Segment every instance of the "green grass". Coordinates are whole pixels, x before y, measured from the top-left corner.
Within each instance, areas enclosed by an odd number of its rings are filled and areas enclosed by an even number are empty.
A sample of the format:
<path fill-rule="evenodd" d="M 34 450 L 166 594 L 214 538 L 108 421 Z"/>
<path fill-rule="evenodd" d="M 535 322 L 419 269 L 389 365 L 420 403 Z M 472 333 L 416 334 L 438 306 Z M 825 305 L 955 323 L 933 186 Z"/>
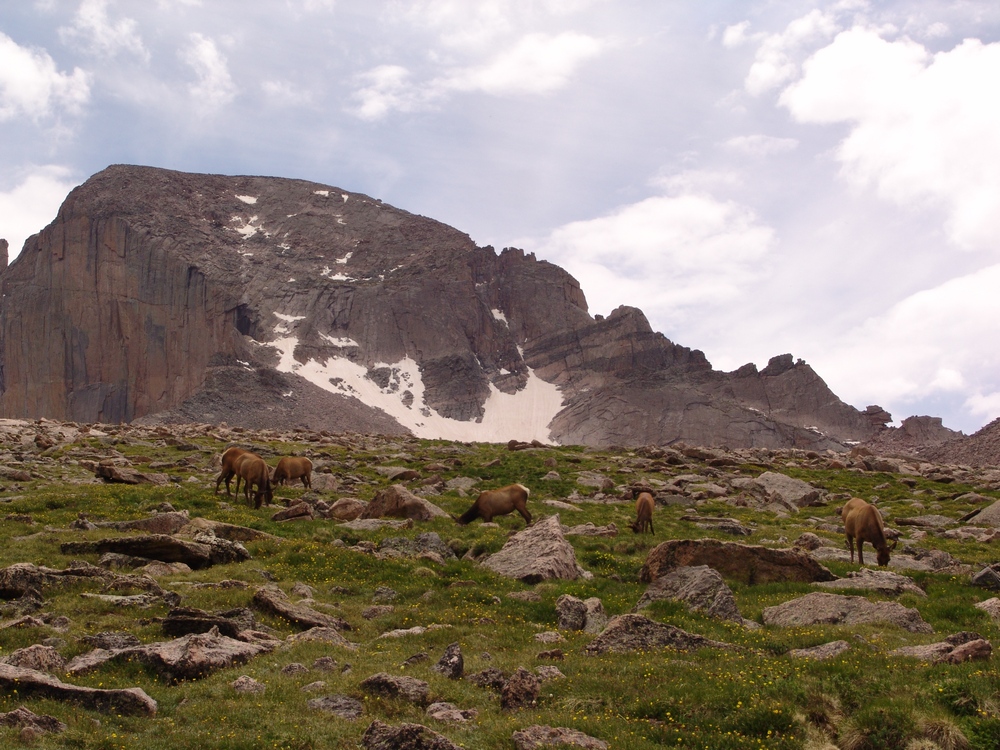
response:
<path fill-rule="evenodd" d="M 538 643 L 533 635 L 556 628 L 555 602 L 561 594 L 600 598 L 610 616 L 630 611 L 644 590 L 637 575 L 652 547 L 668 539 L 709 537 L 786 547 L 818 520 L 834 524 L 836 502 L 784 518 L 715 500 L 700 503 L 699 513 L 728 516 L 755 528 L 752 537 L 727 537 L 682 519 L 691 509 L 674 505 L 656 510 L 654 536 L 632 535 L 632 505 L 578 503 L 579 511 L 558 511 L 564 525 L 617 523 L 618 537 L 569 537 L 592 580 L 550 581 L 533 587 L 497 576 L 473 562 L 376 558 L 349 548 L 359 542 L 433 531 L 458 552 L 496 552 L 524 523 L 516 514 L 498 519 L 498 529 L 438 518 L 407 531 L 355 532 L 324 520 L 280 524 L 270 521 L 271 509 L 255 510 L 213 493 L 216 471 L 210 460 L 227 445 L 205 434 L 170 442 L 152 435 L 136 445 L 89 437 L 23 463 L 40 478 L 0 489 L 0 514 L 33 518 L 0 522 L 0 567 L 23 561 L 64 569 L 72 560 L 58 549 L 63 541 L 102 538 L 107 531 L 70 531 L 68 525 L 82 514 L 94 521 L 141 518 L 165 501 L 189 514 L 259 529 L 281 538 L 247 543 L 253 560 L 161 579 L 163 587 L 181 593 L 184 605 L 216 611 L 248 605 L 256 587 L 271 579 L 288 592 L 297 581 L 313 586 L 318 608 L 351 622 L 356 651 L 311 642 L 285 647 L 204 679 L 172 685 L 138 664 L 109 665 L 66 681 L 93 687 L 141 687 L 159 703 L 155 718 L 139 718 L 102 714 L 61 703 L 0 693 L 0 712 L 23 705 L 66 722 L 68 731 L 39 739 L 40 748 L 268 748 L 298 750 L 356 746 L 370 720 L 424 723 L 466 748 L 510 747 L 512 732 L 533 723 L 572 727 L 605 740 L 614 748 L 802 748 L 822 737 L 842 747 L 902 748 L 920 738 L 946 743 L 960 732 L 972 748 L 994 748 L 1000 740 L 1000 678 L 990 663 L 943 666 L 887 656 L 897 646 L 932 642 L 958 630 L 973 630 L 996 642 L 999 626 L 971 605 L 990 596 L 961 577 L 927 573 L 912 575 L 929 596 L 904 595 L 899 602 L 917 608 L 937 633 L 918 636 L 895 628 L 822 626 L 750 630 L 688 611 L 676 602 L 655 602 L 644 615 L 737 646 L 739 650 L 588 656 L 583 651 L 593 636 L 565 631 L 561 644 Z M 712 469 L 699 463 L 650 469 L 640 454 L 573 447 L 511 452 L 504 446 L 401 439 L 391 442 L 366 438 L 354 449 L 304 433 L 293 443 L 280 443 L 260 434 L 239 435 L 267 457 L 304 452 L 339 477 L 354 476 L 362 483 L 332 495 L 369 499 L 388 482 L 374 470 L 379 465 L 403 465 L 444 478 L 476 477 L 482 490 L 520 481 L 533 489 L 529 506 L 535 519 L 558 512 L 544 502 L 590 492 L 573 481 L 578 470 L 600 471 L 620 486 L 698 472 L 711 479 Z M 891 518 L 937 513 L 957 518 L 974 506 L 954 499 L 973 489 L 994 498 L 998 493 L 959 483 L 944 485 L 919 478 L 911 489 L 893 474 L 832 471 L 799 453 L 743 464 L 739 471 L 753 477 L 769 467 L 837 493 L 874 498 Z M 60 652 L 68 658 L 88 650 L 80 636 L 125 629 L 146 642 L 165 640 L 159 623 L 169 609 L 162 602 L 141 610 L 123 610 L 79 595 L 99 590 L 95 581 L 45 589 L 42 613 L 69 617 L 69 628 L 0 629 L 0 656 L 50 637 L 61 639 Z M 451 681 L 431 669 L 449 643 L 461 644 L 467 674 L 494 666 L 506 671 L 554 663 L 566 678 L 543 682 L 536 707 L 504 714 L 497 695 L 463 681 Z M 360 681 L 380 671 L 414 676 L 429 682 L 432 698 L 480 711 L 469 725 L 437 725 L 417 705 L 364 696 Z M 132 458 L 140 470 L 162 471 L 182 480 L 163 487 L 98 484 L 79 462 L 111 450 Z M 729 581 L 743 616 L 759 621 L 763 609 L 812 591 L 807 584 L 777 583 L 752 586 Z M 363 699 L 367 715 L 353 722 L 310 711 L 308 699 L 336 692 Z M 990 546 L 927 536 L 920 544 L 976 565 L 994 561 Z M 791 659 L 786 652 L 841 639 L 852 645 L 843 656 L 824 662 Z M 380 586 L 396 590 L 392 612 L 368 621 L 362 617 Z M 474 498 L 451 490 L 430 499 L 449 513 L 461 514 Z M 332 656 L 340 666 L 333 672 L 281 673 L 292 662 L 310 665 L 320 656 Z M 244 673 L 266 685 L 263 695 L 238 695 L 229 684 Z M 225 580 L 244 580 L 247 589 L 192 588 L 181 583 Z M 279 618 L 257 613 L 258 620 L 283 638 L 297 630 Z M 384 631 L 434 625 L 421 635 L 381 640 Z M 0 746 L 19 746 L 17 731 L 0 727 Z M 562 661 L 539 661 L 539 651 L 562 649 Z M 528 588 L 541 595 L 537 603 L 508 596 Z M 14 604 L 0 602 L 0 621 L 14 618 Z M 319 693 L 302 693 L 302 687 L 321 679 L 327 684 Z M 827 566 L 840 576 L 857 567 L 834 561 Z M 301 497 L 303 488 L 284 487 L 278 498 Z M 403 661 L 421 651 L 430 658 L 406 667 Z M 844 544 L 836 533 L 817 530 L 825 538 Z M 550 470 L 560 473 L 557 481 L 541 481 Z M 148 466 L 173 461 L 169 469 Z"/>

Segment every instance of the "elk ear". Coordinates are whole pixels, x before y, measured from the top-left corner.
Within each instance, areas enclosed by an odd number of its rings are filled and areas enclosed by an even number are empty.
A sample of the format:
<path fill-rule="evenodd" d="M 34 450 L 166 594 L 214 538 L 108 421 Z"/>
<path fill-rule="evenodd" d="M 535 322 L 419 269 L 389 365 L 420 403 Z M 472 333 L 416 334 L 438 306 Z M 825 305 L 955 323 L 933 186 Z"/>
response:
<path fill-rule="evenodd" d="M 890 551 L 895 550 L 897 545 L 898 545 L 898 538 L 897 538 L 895 539 L 894 539 L 891 546 L 889 547 Z"/>

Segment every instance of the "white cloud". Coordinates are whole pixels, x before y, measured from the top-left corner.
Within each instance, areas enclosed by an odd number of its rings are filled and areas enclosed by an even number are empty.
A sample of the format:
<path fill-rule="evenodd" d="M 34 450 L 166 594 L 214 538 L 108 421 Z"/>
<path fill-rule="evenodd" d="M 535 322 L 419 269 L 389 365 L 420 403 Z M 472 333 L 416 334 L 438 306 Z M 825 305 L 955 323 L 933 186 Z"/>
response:
<path fill-rule="evenodd" d="M 112 23 L 108 15 L 108 0 L 83 0 L 70 26 L 59 28 L 59 35 L 64 43 L 77 45 L 92 54 L 103 57 L 112 57 L 122 51 L 131 53 L 148 62 L 149 55 L 138 32 L 137 22 L 127 17 Z"/>
<path fill-rule="evenodd" d="M 542 94 L 549 93 L 565 86 L 582 63 L 600 54 L 604 46 L 601 41 L 590 36 L 573 32 L 565 32 L 554 36 L 538 33 L 525 35 L 517 44 L 484 65 L 455 72 L 440 84 L 446 88 L 464 91 L 481 91 L 494 95 L 529 94 Z"/>
<path fill-rule="evenodd" d="M 409 112 L 429 107 L 457 92 L 480 92 L 495 96 L 528 95 L 545 95 L 564 87 L 581 64 L 599 54 L 605 46 L 601 40 L 571 31 L 556 35 L 529 34 L 521 38 L 516 45 L 483 64 L 454 69 L 425 83 L 415 83 L 408 68 L 396 65 L 382 65 L 359 76 L 362 85 L 351 96 L 358 104 L 352 111 L 360 117 L 369 120 L 379 119 L 394 111 Z"/>
<path fill-rule="evenodd" d="M 268 79 L 261 82 L 261 89 L 270 104 L 278 106 L 297 106 L 310 104 L 313 100 L 312 92 L 297 86 L 293 83 L 283 80 Z"/>
<path fill-rule="evenodd" d="M 189 44 L 181 51 L 181 57 L 197 74 L 198 80 L 189 86 L 190 92 L 201 110 L 211 110 L 229 103 L 236 97 L 237 89 L 228 70 L 228 63 L 213 40 L 198 33 L 189 34 Z"/>
<path fill-rule="evenodd" d="M 68 168 L 52 165 L 28 169 L 21 182 L 8 191 L 0 192 L 0 237 L 8 240 L 11 260 L 20 252 L 27 237 L 38 232 L 55 218 L 59 207 L 70 190 L 77 184 Z"/>
<path fill-rule="evenodd" d="M 722 39 L 723 46 L 730 48 L 740 46 L 749 40 L 749 36 L 747 32 L 750 27 L 750 21 L 744 21 L 737 24 L 728 26 L 725 28 Z"/>
<path fill-rule="evenodd" d="M 1000 337 L 1000 268 L 998 264 L 916 293 L 891 306 L 887 311 L 846 332 L 822 354 L 813 356 L 813 363 L 842 399 L 857 403 L 909 404 L 936 397 L 960 397 L 970 414 L 995 417 L 1000 403 L 1000 350 L 993 345 Z"/>
<path fill-rule="evenodd" d="M 21 115 L 37 120 L 54 114 L 56 110 L 62 109 L 70 113 L 77 113 L 90 98 L 89 74 L 77 67 L 69 74 L 59 72 L 53 59 L 43 50 L 34 50 L 20 46 L 0 31 L 0 121 L 10 120 Z"/>
<path fill-rule="evenodd" d="M 763 157 L 793 151 L 799 146 L 799 140 L 792 138 L 784 138 L 757 134 L 733 137 L 724 142 L 724 146 L 731 151 L 757 157 Z"/>
<path fill-rule="evenodd" d="M 404 112 L 413 111 L 427 105 L 434 95 L 430 90 L 420 88 L 411 83 L 411 74 L 405 67 L 394 65 L 383 65 L 360 75 L 359 80 L 364 84 L 351 95 L 358 105 L 353 109 L 354 114 L 366 120 L 378 120 L 394 110 Z"/>
<path fill-rule="evenodd" d="M 819 10 L 814 10 L 805 16 L 791 22 L 783 32 L 764 36 L 756 53 L 754 62 L 751 66 L 744 83 L 746 90 L 752 95 L 757 96 L 782 85 L 798 76 L 798 64 L 795 57 L 804 46 L 832 37 L 838 29 L 835 17 Z M 734 32 L 734 36 L 730 38 L 731 45 L 740 39 L 739 32 Z"/>
<path fill-rule="evenodd" d="M 704 315 L 733 304 L 755 282 L 767 275 L 767 256 L 774 244 L 774 231 L 759 222 L 751 210 L 734 202 L 720 201 L 708 195 L 688 192 L 675 195 L 656 196 L 617 209 L 601 218 L 571 223 L 555 230 L 546 240 L 529 244 L 539 255 L 563 266 L 580 281 L 594 311 L 607 312 L 623 303 L 638 306 L 651 317 L 669 317 L 675 324 L 694 314 Z"/>
<path fill-rule="evenodd" d="M 873 30 L 857 27 L 840 34 L 804 64 L 802 78 L 784 91 L 780 100 L 797 121 L 811 123 L 848 123 L 852 128 L 837 153 L 846 177 L 859 186 L 874 186 L 880 196 L 903 206 L 939 205 L 947 211 L 949 237 L 957 245 L 968 248 L 995 248 L 1000 229 L 1000 111 L 995 90 L 1000 76 L 1000 44 L 966 40 L 952 50 L 934 55 L 912 40 L 886 41 Z"/>

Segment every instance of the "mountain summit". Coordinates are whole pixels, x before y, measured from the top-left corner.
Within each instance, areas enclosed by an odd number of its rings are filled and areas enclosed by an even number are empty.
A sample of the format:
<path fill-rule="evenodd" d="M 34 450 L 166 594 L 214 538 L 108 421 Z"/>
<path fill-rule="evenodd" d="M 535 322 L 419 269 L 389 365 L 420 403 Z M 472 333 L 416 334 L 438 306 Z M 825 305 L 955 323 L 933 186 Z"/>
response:
<path fill-rule="evenodd" d="M 774 357 L 763 371 L 750 364 L 730 373 L 715 371 L 701 352 L 681 346 L 653 331 L 640 309 L 622 306 L 606 317 L 590 315 L 580 284 L 562 269 L 517 249 L 480 247 L 457 229 L 340 188 L 293 179 L 192 174 L 115 164 L 70 193 L 52 224 L 27 241 L 21 254 L 3 271 L 0 307 L 0 414 L 7 417 L 50 418 L 83 422 L 177 421 L 222 422 L 256 428 L 301 426 L 321 430 L 396 433 L 472 441 L 533 440 L 592 445 L 664 444 L 679 440 L 705 445 L 834 448 L 869 438 L 881 427 L 877 420 L 840 401 L 809 366 L 787 354 Z"/>

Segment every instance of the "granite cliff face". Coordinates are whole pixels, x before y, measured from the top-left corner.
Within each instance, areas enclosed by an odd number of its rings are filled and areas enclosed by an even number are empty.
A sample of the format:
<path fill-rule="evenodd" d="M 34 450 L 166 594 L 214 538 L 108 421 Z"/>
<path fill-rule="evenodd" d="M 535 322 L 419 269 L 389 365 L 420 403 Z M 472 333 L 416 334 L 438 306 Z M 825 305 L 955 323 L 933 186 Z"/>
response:
<path fill-rule="evenodd" d="M 404 432 L 455 439 L 494 441 L 542 439 L 568 443 L 636 445 L 676 441 L 737 446 L 828 448 L 870 438 L 878 429 L 866 415 L 840 401 L 807 364 L 782 354 L 760 371 L 750 364 L 730 374 L 714 371 L 701 352 L 674 344 L 651 329 L 641 310 L 623 306 L 606 318 L 592 318 L 578 283 L 560 268 L 516 249 L 482 248 L 453 228 L 338 188 L 289 179 L 188 174 L 133 166 L 111 166 L 71 193 L 53 223 L 28 240 L 20 256 L 3 272 L 0 308 L 0 413 L 8 417 L 46 417 L 84 422 L 189 421 L 366 432 Z"/>

